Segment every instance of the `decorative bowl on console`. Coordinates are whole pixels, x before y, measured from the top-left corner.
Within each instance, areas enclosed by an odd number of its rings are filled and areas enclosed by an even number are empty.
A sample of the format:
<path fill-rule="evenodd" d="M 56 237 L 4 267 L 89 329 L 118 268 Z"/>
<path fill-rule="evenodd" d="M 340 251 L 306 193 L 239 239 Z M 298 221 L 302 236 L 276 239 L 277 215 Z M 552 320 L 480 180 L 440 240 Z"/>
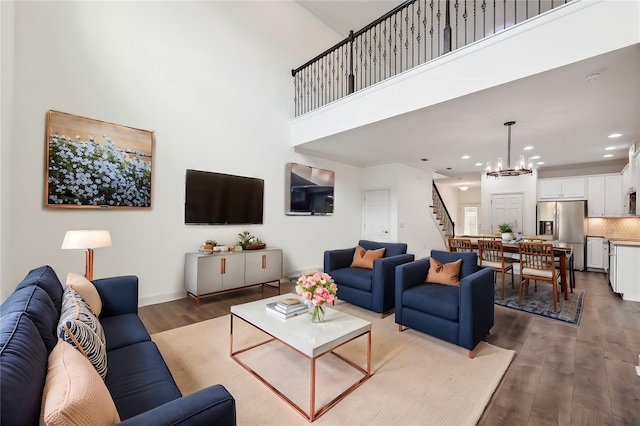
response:
<path fill-rule="evenodd" d="M 243 247 L 244 250 L 253 250 L 262 249 L 266 247 L 266 245 L 265 243 L 257 244 L 254 243 Z"/>

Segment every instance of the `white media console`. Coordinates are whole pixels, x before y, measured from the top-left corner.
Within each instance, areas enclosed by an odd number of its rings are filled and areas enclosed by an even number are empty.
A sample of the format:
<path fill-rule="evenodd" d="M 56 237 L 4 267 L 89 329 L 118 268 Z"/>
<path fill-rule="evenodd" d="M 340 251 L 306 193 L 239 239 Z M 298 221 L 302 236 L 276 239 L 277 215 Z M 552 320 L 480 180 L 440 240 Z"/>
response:
<path fill-rule="evenodd" d="M 185 289 L 189 295 L 196 299 L 196 306 L 199 306 L 201 296 L 202 297 L 255 285 L 263 285 L 269 283 L 277 283 L 278 293 L 280 292 L 280 280 L 283 274 L 283 254 L 281 249 L 266 248 L 258 250 L 246 250 L 234 252 L 216 252 L 209 254 L 197 252 L 185 254 Z"/>

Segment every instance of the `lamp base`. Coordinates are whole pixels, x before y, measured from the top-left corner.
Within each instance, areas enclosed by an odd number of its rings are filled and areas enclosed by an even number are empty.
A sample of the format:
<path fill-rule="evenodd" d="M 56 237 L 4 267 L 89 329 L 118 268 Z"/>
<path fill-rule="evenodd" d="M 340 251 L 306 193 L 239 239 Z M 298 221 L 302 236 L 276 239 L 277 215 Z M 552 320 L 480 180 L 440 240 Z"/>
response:
<path fill-rule="evenodd" d="M 85 254 L 85 276 L 90 282 L 93 278 L 93 249 L 88 248 L 90 249 L 86 249 Z"/>

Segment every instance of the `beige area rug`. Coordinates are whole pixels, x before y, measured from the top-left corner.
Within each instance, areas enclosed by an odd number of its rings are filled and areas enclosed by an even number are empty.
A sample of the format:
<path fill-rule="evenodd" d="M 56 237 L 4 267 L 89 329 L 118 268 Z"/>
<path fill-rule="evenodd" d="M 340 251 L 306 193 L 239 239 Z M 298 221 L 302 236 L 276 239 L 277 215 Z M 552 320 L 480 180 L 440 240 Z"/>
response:
<path fill-rule="evenodd" d="M 475 359 L 469 359 L 467 350 L 413 330 L 398 331 L 393 314 L 381 320 L 378 315 L 345 303 L 338 303 L 334 308 L 372 322 L 372 377 L 314 422 L 319 425 L 472 425 L 476 424 L 516 353 L 483 342 L 477 347 Z M 213 384 L 223 384 L 236 399 L 237 425 L 305 425 L 309 422 L 229 356 L 230 332 L 230 315 L 152 335 L 182 393 L 187 394 Z M 273 341 L 238 356 L 306 411 L 309 406 L 309 360 L 283 344 Z M 331 353 L 317 360 L 316 410 L 361 378 L 362 374 Z M 234 322 L 234 351 L 268 339 L 267 336 L 237 318 Z M 366 369 L 366 335 L 340 347 L 337 351 Z M 328 320 L 323 326 L 332 326 Z"/>

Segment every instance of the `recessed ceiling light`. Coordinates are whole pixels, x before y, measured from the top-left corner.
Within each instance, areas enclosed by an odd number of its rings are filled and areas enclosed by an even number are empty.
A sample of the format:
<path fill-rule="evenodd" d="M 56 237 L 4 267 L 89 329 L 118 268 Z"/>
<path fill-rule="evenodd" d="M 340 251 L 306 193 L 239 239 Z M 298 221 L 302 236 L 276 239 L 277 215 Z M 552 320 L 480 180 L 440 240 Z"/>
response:
<path fill-rule="evenodd" d="M 466 155 L 462 156 L 462 159 L 469 159 L 470 158 L 469 155 Z"/>
<path fill-rule="evenodd" d="M 614 146 L 608 146 L 610 147 L 606 147 L 605 150 L 607 151 L 611 150 L 615 150 L 617 148 Z"/>
<path fill-rule="evenodd" d="M 605 158 L 612 157 L 613 157 L 613 154 L 606 154 L 602 156 Z"/>
<path fill-rule="evenodd" d="M 451 167 L 447 167 L 446 170 L 452 170 L 452 168 Z"/>
<path fill-rule="evenodd" d="M 546 164 L 543 162 L 543 161 L 542 162 L 538 162 L 535 164 L 540 165 Z"/>
<path fill-rule="evenodd" d="M 421 161 L 425 162 L 430 161 L 426 158 L 422 158 Z"/>
<path fill-rule="evenodd" d="M 483 163 L 479 162 L 474 165 L 476 166 L 483 166 Z"/>
<path fill-rule="evenodd" d="M 530 161 L 531 160 L 539 159 L 540 157 L 541 156 L 536 156 L 538 155 L 530 157 Z"/>
<path fill-rule="evenodd" d="M 613 133 L 609 135 L 608 138 L 616 138 L 622 136 L 622 134 L 618 133 Z"/>
<path fill-rule="evenodd" d="M 522 149 L 524 150 L 531 150 L 535 147 L 531 146 L 527 146 Z"/>

